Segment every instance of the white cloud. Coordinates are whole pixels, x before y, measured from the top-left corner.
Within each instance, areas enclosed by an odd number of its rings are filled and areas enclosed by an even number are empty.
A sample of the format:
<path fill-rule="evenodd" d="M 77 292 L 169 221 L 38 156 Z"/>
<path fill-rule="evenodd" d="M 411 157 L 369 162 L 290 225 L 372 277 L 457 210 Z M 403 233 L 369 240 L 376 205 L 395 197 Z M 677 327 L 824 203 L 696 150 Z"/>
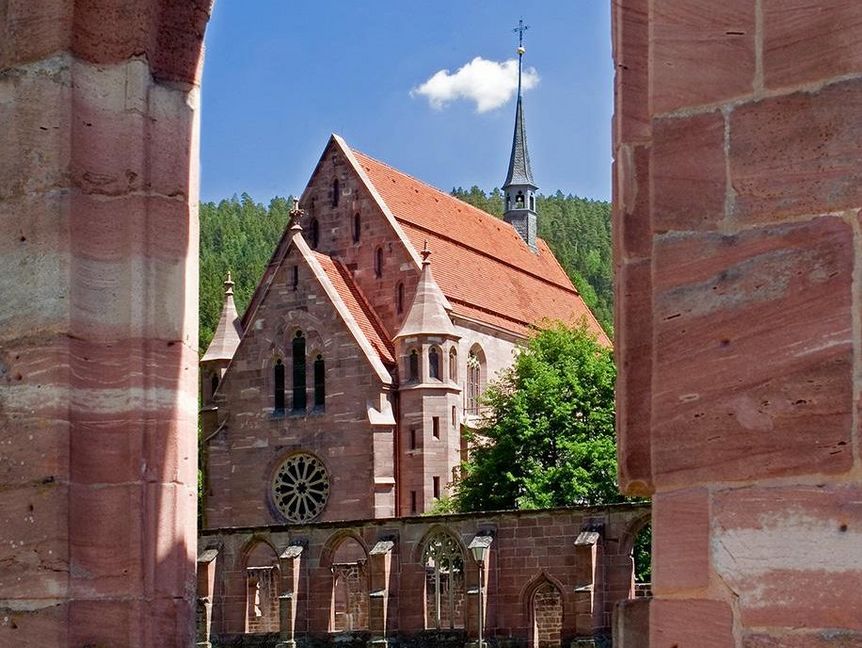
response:
<path fill-rule="evenodd" d="M 454 73 L 444 69 L 437 72 L 419 86 L 411 90 L 411 96 L 419 95 L 426 97 L 433 108 L 441 109 L 454 100 L 464 99 L 476 102 L 476 111 L 482 113 L 500 107 L 513 97 L 517 90 L 517 77 L 518 63 L 515 58 L 501 62 L 487 60 L 477 56 Z M 527 90 L 535 86 L 539 81 L 538 73 L 533 67 L 522 70 L 522 89 Z"/>

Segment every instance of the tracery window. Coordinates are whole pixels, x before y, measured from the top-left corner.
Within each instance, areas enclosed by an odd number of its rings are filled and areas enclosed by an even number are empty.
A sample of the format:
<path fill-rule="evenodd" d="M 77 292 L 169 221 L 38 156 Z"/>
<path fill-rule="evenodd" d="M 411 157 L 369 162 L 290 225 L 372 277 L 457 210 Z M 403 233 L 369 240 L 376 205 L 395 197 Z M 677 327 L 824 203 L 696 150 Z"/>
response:
<path fill-rule="evenodd" d="M 440 380 L 440 355 L 437 347 L 432 346 L 429 350 L 428 354 L 429 366 L 429 375 L 431 379 Z"/>
<path fill-rule="evenodd" d="M 320 515 L 324 509 L 328 498 L 330 485 L 327 471 L 322 462 L 314 456 L 306 453 L 295 453 L 286 458 L 276 471 L 272 484 L 272 492 L 273 500 L 280 513 L 290 522 L 301 523 L 311 521 Z"/>
<path fill-rule="evenodd" d="M 484 358 L 480 348 L 476 347 L 469 353 L 467 361 L 466 411 L 471 414 L 478 414 L 479 410 L 479 400 L 481 392 L 481 384 L 484 362 Z"/>
<path fill-rule="evenodd" d="M 293 398 L 292 409 L 295 411 L 305 410 L 307 402 L 306 389 L 306 340 L 301 331 L 297 331 L 292 343 L 292 362 L 293 370 L 292 374 L 293 382 Z"/>
<path fill-rule="evenodd" d="M 428 541 L 423 553 L 423 562 L 426 572 L 426 629 L 455 629 L 464 627 L 464 562 L 460 547 L 453 537 L 444 532 L 439 532 Z"/>

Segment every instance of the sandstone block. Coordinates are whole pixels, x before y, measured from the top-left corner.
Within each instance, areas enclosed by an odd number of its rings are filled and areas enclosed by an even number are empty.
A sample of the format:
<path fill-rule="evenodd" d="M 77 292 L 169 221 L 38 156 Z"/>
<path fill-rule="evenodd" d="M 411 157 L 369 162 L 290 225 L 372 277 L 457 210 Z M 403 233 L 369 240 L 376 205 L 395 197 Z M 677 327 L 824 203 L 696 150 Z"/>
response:
<path fill-rule="evenodd" d="M 709 494 L 706 489 L 693 489 L 660 494 L 653 495 L 653 544 L 655 548 L 652 558 L 652 588 L 657 596 L 676 591 L 705 588 L 709 585 L 710 561 Z"/>
<path fill-rule="evenodd" d="M 750 627 L 795 628 L 843 628 L 861 631 L 862 623 L 858 610 L 862 600 L 858 588 L 862 572 L 862 492 L 858 486 L 753 487 L 719 493 L 713 498 L 714 534 L 712 539 L 715 570 L 734 591 L 738 592 L 743 625 Z"/>
<path fill-rule="evenodd" d="M 621 489 L 630 494 L 646 494 L 652 490 L 651 439 L 650 419 L 651 413 L 652 341 L 652 329 L 650 313 L 652 305 L 651 264 L 648 260 L 623 266 L 618 277 L 616 306 L 617 316 L 615 327 L 618 332 L 615 348 L 616 360 L 620 370 L 618 374 L 616 391 L 619 479 Z"/>
<path fill-rule="evenodd" d="M 707 233 L 663 238 L 656 246 L 654 313 L 659 354 L 653 376 L 652 453 L 654 477 L 666 484 L 751 478 L 812 472 L 842 473 L 852 465 L 850 438 L 852 391 L 851 275 L 853 264 L 852 236 L 849 226 L 838 218 L 825 217 L 809 222 L 759 229 L 733 235 Z"/>
<path fill-rule="evenodd" d="M 656 119 L 653 123 L 653 144 L 651 149 L 653 230 L 660 233 L 670 230 L 713 230 L 725 215 L 726 179 L 724 144 L 724 117 L 720 111 L 686 117 Z"/>
<path fill-rule="evenodd" d="M 862 4 L 851 0 L 821 0 L 815 3 L 808 0 L 764 0 L 763 6 L 764 26 L 764 75 L 765 85 L 770 88 L 817 81 L 844 74 L 855 73 L 862 67 L 862 39 L 859 35 L 862 24 Z"/>
<path fill-rule="evenodd" d="M 837 211 L 862 206 L 862 174 L 858 162 L 862 154 L 862 125 L 856 117 L 862 110 L 862 81 L 857 79 L 833 84 L 814 92 L 802 92 L 766 99 L 739 107 L 730 115 L 730 163 L 731 181 L 736 194 L 734 219 L 742 224 L 775 222 L 787 217 Z"/>
<path fill-rule="evenodd" d="M 755 70 L 754 35 L 755 31 L 754 3 L 749 0 L 732 0 L 718 4 L 707 0 L 664 0 L 653 7 L 652 24 L 651 106 L 654 116 L 685 107 L 720 102 L 752 93 Z"/>
<path fill-rule="evenodd" d="M 649 87 L 649 26 L 648 22 L 649 4 L 647 0 L 628 0 L 611 5 L 614 14 L 613 29 L 613 47 L 616 72 L 615 81 L 614 141 L 627 143 L 648 140 L 650 128 L 648 95 Z"/>
<path fill-rule="evenodd" d="M 670 600 L 654 599 L 650 605 L 649 646 L 660 648 L 676 646 L 678 648 L 737 648 L 733 633 L 733 620 L 730 607 L 724 602 L 712 600 L 682 599 Z"/>
<path fill-rule="evenodd" d="M 753 633 L 746 636 L 742 648 L 862 648 L 862 634 L 846 630 L 835 629 L 816 632 L 799 632 L 780 634 Z"/>

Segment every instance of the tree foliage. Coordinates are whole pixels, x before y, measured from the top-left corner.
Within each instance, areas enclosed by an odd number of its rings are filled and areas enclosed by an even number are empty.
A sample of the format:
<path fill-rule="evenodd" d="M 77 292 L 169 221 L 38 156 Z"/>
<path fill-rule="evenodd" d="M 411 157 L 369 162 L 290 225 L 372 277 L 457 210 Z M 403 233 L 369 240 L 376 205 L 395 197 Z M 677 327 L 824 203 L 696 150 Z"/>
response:
<path fill-rule="evenodd" d="M 594 314 L 610 337 L 613 333 L 613 285 L 610 206 L 608 202 L 582 198 L 557 192 L 551 195 L 537 194 L 538 233 L 547 243 Z M 453 195 L 495 216 L 502 217 L 503 209 L 503 195 L 499 188 L 487 193 L 476 185 L 467 190 L 459 187 L 452 190 Z"/>
<path fill-rule="evenodd" d="M 293 198 L 274 197 L 267 206 L 256 202 L 244 192 L 241 197 L 223 200 L 218 203 L 208 202 L 200 204 L 200 279 L 199 344 L 202 351 L 206 349 L 213 336 L 222 308 L 224 291 L 223 282 L 229 269 L 236 284 L 234 290 L 238 313 L 243 313 L 288 222 Z"/>
<path fill-rule="evenodd" d="M 463 511 L 607 504 L 624 500 L 617 489 L 616 466 L 614 391 L 615 372 L 611 351 L 601 346 L 584 324 L 571 328 L 557 322 L 536 334 L 517 357 L 512 367 L 487 389 L 483 398 L 486 409 L 482 423 L 471 439 L 474 447 L 454 486 L 455 506 Z"/>

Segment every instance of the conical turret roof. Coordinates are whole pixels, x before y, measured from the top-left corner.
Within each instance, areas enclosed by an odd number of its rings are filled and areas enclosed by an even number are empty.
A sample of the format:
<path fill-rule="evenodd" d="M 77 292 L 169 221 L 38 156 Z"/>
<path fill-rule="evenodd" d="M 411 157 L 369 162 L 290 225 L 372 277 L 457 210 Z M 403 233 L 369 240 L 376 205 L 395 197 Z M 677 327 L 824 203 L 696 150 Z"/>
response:
<path fill-rule="evenodd" d="M 224 303 L 219 322 L 213 337 L 201 362 L 225 360 L 231 360 L 240 342 L 241 332 L 241 325 L 233 299 L 233 288 L 234 284 L 229 271 L 224 283 L 225 289 Z"/>
<path fill-rule="evenodd" d="M 447 300 L 433 277 L 429 257 L 431 253 L 426 244 L 422 252 L 422 268 L 414 299 L 401 328 L 394 337 L 397 338 L 421 335 L 436 335 L 452 337 L 459 337 L 456 332 L 446 308 Z"/>

